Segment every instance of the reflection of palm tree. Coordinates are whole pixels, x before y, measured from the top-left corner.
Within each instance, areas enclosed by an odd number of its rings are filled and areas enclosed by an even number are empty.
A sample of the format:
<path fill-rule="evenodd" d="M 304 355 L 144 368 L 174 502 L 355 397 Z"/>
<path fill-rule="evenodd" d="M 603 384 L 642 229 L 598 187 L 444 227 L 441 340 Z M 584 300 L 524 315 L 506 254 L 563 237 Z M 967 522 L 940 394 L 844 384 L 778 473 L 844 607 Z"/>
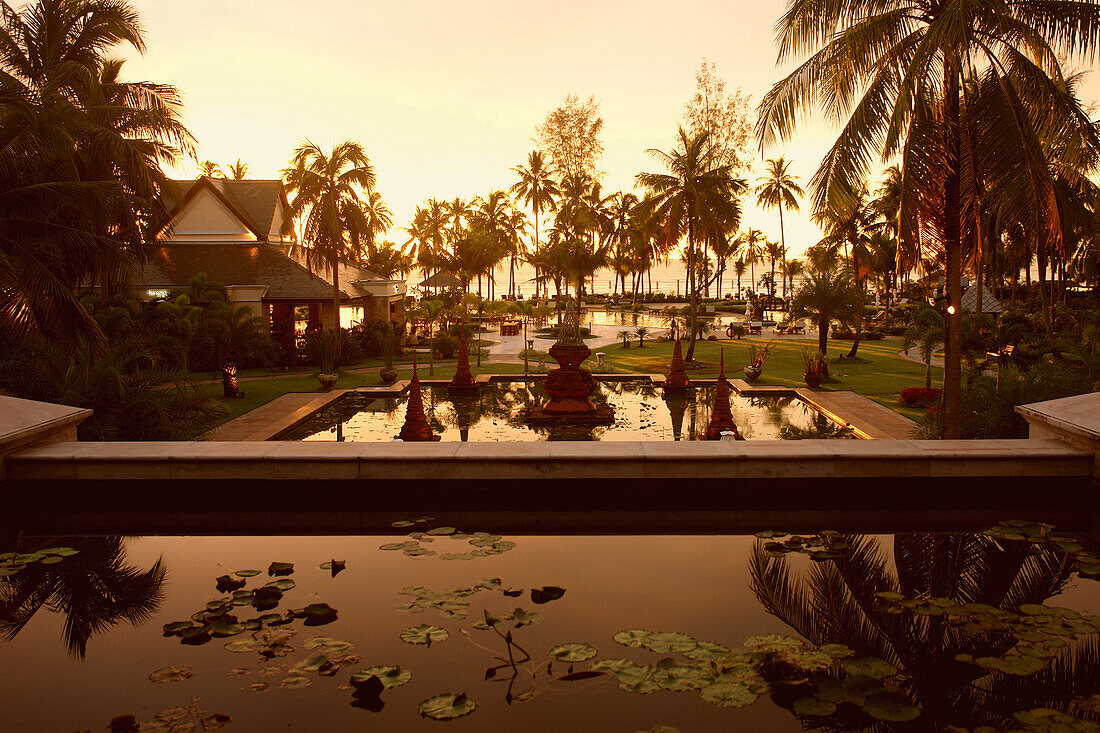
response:
<path fill-rule="evenodd" d="M 938 731 L 949 725 L 974 726 L 1012 723 L 1011 712 L 1040 706 L 1059 707 L 1085 692 L 1083 681 L 1100 679 L 1100 651 L 1095 644 L 1066 646 L 1049 672 L 1018 685 L 1004 676 L 955 659 L 957 654 L 1001 655 L 1016 643 L 1007 632 L 965 637 L 945 616 L 890 613 L 877 593 L 901 593 L 907 598 L 947 598 L 958 604 L 986 604 L 1010 613 L 1025 604 L 1039 604 L 1062 590 L 1070 573 L 1061 554 L 1048 550 L 1034 553 L 1029 545 L 1000 544 L 981 534 L 914 534 L 897 536 L 894 543 L 895 576 L 889 572 L 887 554 L 875 538 L 840 536 L 830 541 L 848 544 L 836 560 L 813 563 L 806 577 L 794 577 L 787 559 L 770 557 L 759 543 L 750 558 L 751 590 L 767 610 L 815 645 L 841 643 L 861 655 L 882 659 L 900 671 L 896 681 L 922 708 L 921 727 Z M 823 717 L 821 725 L 840 727 Z"/>
<path fill-rule="evenodd" d="M 160 608 L 165 571 L 159 560 L 146 572 L 124 563 L 125 555 L 121 537 L 102 538 L 54 539 L 50 544 L 75 548 L 79 552 L 55 564 L 34 563 L 7 580 L 7 585 L 0 585 L 0 636 L 13 640 L 42 607 L 64 614 L 63 638 L 70 653 L 81 660 L 85 657 L 87 644 L 91 637 L 125 620 L 136 626 L 145 622 Z"/>

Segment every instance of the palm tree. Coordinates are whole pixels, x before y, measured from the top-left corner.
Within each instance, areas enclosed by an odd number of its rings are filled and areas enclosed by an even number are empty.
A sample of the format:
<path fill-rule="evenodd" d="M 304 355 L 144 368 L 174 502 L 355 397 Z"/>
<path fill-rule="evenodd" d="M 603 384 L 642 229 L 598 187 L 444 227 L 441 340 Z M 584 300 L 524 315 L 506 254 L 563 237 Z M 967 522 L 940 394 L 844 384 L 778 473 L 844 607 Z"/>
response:
<path fill-rule="evenodd" d="M 649 329 L 643 326 L 639 326 L 634 330 L 634 334 L 639 337 L 639 348 L 644 348 L 644 339 L 649 333 Z"/>
<path fill-rule="evenodd" d="M 232 180 L 239 181 L 247 179 L 249 168 L 250 167 L 239 159 L 234 163 L 227 165 L 228 177 Z"/>
<path fill-rule="evenodd" d="M 378 237 L 386 233 L 393 224 L 392 215 L 380 193 L 376 191 L 368 191 L 366 200 L 362 204 L 368 226 L 364 234 L 366 244 L 373 245 Z"/>
<path fill-rule="evenodd" d="M 627 349 L 629 348 L 629 341 L 632 336 L 632 332 L 628 330 L 622 330 L 617 333 L 617 337 L 622 340 L 622 348 Z"/>
<path fill-rule="evenodd" d="M 813 271 L 794 295 L 790 313 L 791 318 L 809 317 L 817 324 L 819 353 L 823 356 L 827 356 L 827 347 L 830 324 L 834 320 L 847 324 L 860 315 L 861 300 L 849 276 L 843 271 L 835 270 L 826 272 Z"/>
<path fill-rule="evenodd" d="M 804 192 L 798 182 L 798 177 L 789 174 L 789 164 L 783 156 L 766 160 L 766 174 L 759 179 L 756 190 L 758 204 L 766 209 L 777 208 L 779 213 L 779 219 L 781 235 L 781 245 L 786 249 L 783 214 L 784 206 L 790 211 L 799 211 L 798 197 L 803 196 Z"/>
<path fill-rule="evenodd" d="M 741 281 L 744 274 L 748 267 L 748 265 L 743 257 L 738 257 L 734 264 L 734 269 L 737 279 L 737 297 L 741 298 Z"/>
<path fill-rule="evenodd" d="M 862 303 L 865 293 L 865 280 L 869 272 L 871 240 L 873 234 L 882 230 L 879 214 L 870 200 L 868 190 L 864 187 L 856 192 L 851 198 L 828 202 L 825 208 L 815 213 L 815 219 L 823 228 L 826 234 L 821 243 L 845 247 L 848 268 Z M 863 319 L 861 316 L 855 323 L 855 337 L 848 357 L 856 356 L 861 339 Z"/>
<path fill-rule="evenodd" d="M 434 198 L 428 200 L 423 207 L 418 207 L 410 224 L 406 231 L 410 236 L 406 243 L 408 253 L 414 257 L 417 266 L 423 276 L 429 277 L 441 269 L 446 259 L 446 245 L 450 238 L 450 233 L 447 228 L 449 220 L 447 210 L 444 204 Z"/>
<path fill-rule="evenodd" d="M 520 165 L 512 169 L 520 179 L 511 187 L 511 191 L 523 201 L 534 213 L 534 242 L 532 251 L 538 252 L 540 244 L 539 216 L 544 211 L 553 211 L 555 199 L 559 195 L 558 187 L 551 174 L 550 168 L 545 162 L 543 154 L 540 150 L 534 150 L 529 154 L 527 167 Z M 538 281 L 538 272 L 536 268 L 536 284 Z"/>
<path fill-rule="evenodd" d="M 112 288 L 122 285 L 143 255 L 145 242 L 166 222 L 169 205 L 160 196 L 168 181 L 160 166 L 193 151 L 193 140 L 180 121 L 180 96 L 173 87 L 149 82 L 120 82 L 122 62 L 106 56 L 122 43 L 144 52 L 144 33 L 134 6 L 121 0 L 36 1 L 17 11 L 5 4 L 0 15 L 0 106 L 4 119 L 4 140 L 0 160 L 0 336 L 18 339 L 35 330 L 68 339 L 81 335 L 102 340 L 99 331 L 72 292 L 90 282 Z"/>
<path fill-rule="evenodd" d="M 664 163 L 669 173 L 639 173 L 636 180 L 653 193 L 654 214 L 664 225 L 665 241 L 672 245 L 687 236 L 688 284 L 690 303 L 691 334 L 686 358 L 689 362 L 693 360 L 697 329 L 698 289 L 695 281 L 697 244 L 715 232 L 726 229 L 740 218 L 740 204 L 737 196 L 747 187 L 744 181 L 733 177 L 730 167 L 725 165 L 710 166 L 706 154 L 707 133 L 690 136 L 681 128 L 678 132 L 680 148 L 668 152 L 652 149 L 648 151 Z"/>
<path fill-rule="evenodd" d="M 340 300 L 339 266 L 341 262 L 355 261 L 361 256 L 364 242 L 372 235 L 372 223 L 364 207 L 362 195 L 373 191 L 376 181 L 374 169 L 362 146 L 354 141 L 344 141 L 327 154 L 314 143 L 307 141 L 295 151 L 290 167 L 283 171 L 288 190 L 295 195 L 288 209 L 288 230 L 296 220 L 301 225 L 307 264 L 312 268 L 329 269 L 332 274 L 335 345 L 334 363 L 340 364 Z"/>
<path fill-rule="evenodd" d="M 758 262 L 762 262 L 763 252 L 763 247 L 767 240 L 765 234 L 758 229 L 750 228 L 744 235 L 745 259 L 749 266 L 750 270 L 750 283 L 755 288 L 755 278 L 754 265 Z"/>
<path fill-rule="evenodd" d="M 207 160 L 199 163 L 198 169 L 201 176 L 212 178 L 225 178 L 220 166 L 217 162 Z"/>
<path fill-rule="evenodd" d="M 765 243 L 765 251 L 770 261 L 771 265 L 772 287 L 774 288 L 775 271 L 777 262 L 785 258 L 786 252 L 785 247 L 775 242 L 769 241 Z"/>
<path fill-rule="evenodd" d="M 936 347 L 944 342 L 945 336 L 945 325 L 942 310 L 924 304 L 914 315 L 903 336 L 902 345 L 903 351 L 908 352 L 915 343 L 919 348 L 921 357 L 926 366 L 925 383 L 925 388 L 930 390 L 932 377 L 931 362 Z"/>
<path fill-rule="evenodd" d="M 968 109 L 967 81 L 976 78 L 988 80 L 992 98 L 981 116 L 992 141 L 985 174 L 1016 182 L 1004 188 L 1043 244 L 1061 245 L 1051 174 L 1042 154 L 1041 131 L 1021 121 L 1021 113 L 1029 109 L 1050 119 L 1076 120 L 1078 116 L 1057 82 L 1062 78 L 1059 56 L 1092 54 L 1100 44 L 1100 5 L 1090 0 L 972 3 L 968 0 L 854 0 L 842 3 L 793 3 L 779 25 L 780 62 L 795 54 L 809 53 L 811 57 L 764 95 L 756 132 L 762 147 L 789 139 L 806 109 L 819 102 L 836 118 L 852 113 L 814 179 L 814 209 L 821 212 L 830 202 L 849 207 L 866 183 L 874 156 L 903 159 L 902 242 L 905 247 L 919 240 L 920 222 L 934 226 L 944 254 L 949 303 L 960 303 L 965 226 L 973 212 L 981 186 L 975 156 L 979 147 L 962 125 Z M 949 316 L 945 361 L 944 437 L 959 437 L 961 385 L 961 307 Z"/>

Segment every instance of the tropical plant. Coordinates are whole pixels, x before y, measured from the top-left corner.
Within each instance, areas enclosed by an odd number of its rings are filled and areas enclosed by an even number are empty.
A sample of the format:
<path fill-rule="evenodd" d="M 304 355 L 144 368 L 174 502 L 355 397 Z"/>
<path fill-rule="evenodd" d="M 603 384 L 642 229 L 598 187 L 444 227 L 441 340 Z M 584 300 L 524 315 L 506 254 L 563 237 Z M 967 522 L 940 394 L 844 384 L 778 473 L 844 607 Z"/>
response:
<path fill-rule="evenodd" d="M 246 163 L 243 163 L 239 158 L 235 163 L 227 164 L 227 169 L 228 177 L 232 180 L 239 181 L 247 179 L 249 167 Z"/>
<path fill-rule="evenodd" d="M 630 340 L 633 335 L 631 331 L 627 330 L 622 330 L 617 333 L 617 337 L 622 340 L 622 348 L 626 349 L 630 349 Z"/>
<path fill-rule="evenodd" d="M 542 152 L 536 149 L 529 154 L 527 166 L 520 165 L 511 169 L 518 175 L 518 180 L 510 190 L 530 208 L 534 216 L 534 238 L 531 252 L 538 252 L 540 247 L 540 232 L 539 217 L 542 212 L 553 210 L 556 197 L 559 192 Z M 538 271 L 536 267 L 536 284 L 538 281 Z"/>
<path fill-rule="evenodd" d="M 290 167 L 282 171 L 289 190 L 293 195 L 286 220 L 288 233 L 296 221 L 301 225 L 306 262 L 311 267 L 330 271 L 332 275 L 334 330 L 337 335 L 335 361 L 340 365 L 340 307 L 341 297 L 339 267 L 342 262 L 354 262 L 361 256 L 364 243 L 372 236 L 374 224 L 365 210 L 362 196 L 373 191 L 376 181 L 374 169 L 362 146 L 358 142 L 346 141 L 336 146 L 328 154 L 312 142 L 307 141 L 294 152 Z"/>
<path fill-rule="evenodd" d="M 749 356 L 750 366 L 756 369 L 762 369 L 765 364 L 771 355 L 771 348 L 769 344 L 752 342 L 749 345 Z"/>
<path fill-rule="evenodd" d="M 861 316 L 861 299 L 848 275 L 842 271 L 835 270 L 830 272 L 811 272 L 796 292 L 792 302 L 790 313 L 791 318 L 809 317 L 818 325 L 818 348 L 821 355 L 827 355 L 828 332 L 832 320 L 848 323 Z"/>
<path fill-rule="evenodd" d="M 705 155 L 707 138 L 706 133 L 691 136 L 679 129 L 679 148 L 668 152 L 652 149 L 648 151 L 664 164 L 669 173 L 638 173 L 637 180 L 653 194 L 652 205 L 655 218 L 663 224 L 665 242 L 672 245 L 687 237 L 688 291 L 690 302 L 691 335 L 685 360 L 691 362 L 694 356 L 699 289 L 696 282 L 697 244 L 718 233 L 735 229 L 741 213 L 738 196 L 747 188 L 745 182 L 732 176 L 731 169 L 726 165 L 709 166 Z"/>
<path fill-rule="evenodd" d="M 825 357 L 821 352 L 809 349 L 802 352 L 802 360 L 804 367 L 804 374 L 823 377 L 828 375 L 828 365 Z"/>
<path fill-rule="evenodd" d="M 781 156 L 778 158 L 768 159 L 766 163 L 766 174 L 759 179 L 756 191 L 758 204 L 767 209 L 778 208 L 781 238 L 780 245 L 786 250 L 783 214 L 784 206 L 789 211 L 799 211 L 798 197 L 804 196 L 804 192 L 798 182 L 798 177 L 790 174 L 789 169 L 789 163 Z"/>
<path fill-rule="evenodd" d="M 644 348 L 644 341 L 645 337 L 649 334 L 649 329 L 643 326 L 639 326 L 634 330 L 634 334 L 639 338 L 639 348 Z"/>
<path fill-rule="evenodd" d="M 940 308 L 924 305 L 914 313 L 911 321 L 905 331 L 902 341 L 902 349 L 908 353 L 914 345 L 918 346 L 920 355 L 926 367 L 925 378 L 925 389 L 931 389 L 932 383 L 932 376 L 931 363 L 936 347 L 945 341 L 944 318 Z"/>
<path fill-rule="evenodd" d="M 874 157 L 902 159 L 901 247 L 910 248 L 930 235 L 943 253 L 948 302 L 960 303 L 965 234 L 981 208 L 981 192 L 990 181 L 1041 248 L 1059 249 L 1062 241 L 1054 183 L 1043 140 L 1054 141 L 1072 157 L 1092 149 L 1097 131 L 1065 92 L 1060 56 L 1093 54 L 1100 43 L 1100 5 L 1090 0 L 976 3 L 969 0 L 856 0 L 833 3 L 791 3 L 779 26 L 780 61 L 807 53 L 810 57 L 763 97 L 757 131 L 762 147 L 790 138 L 802 114 L 819 102 L 836 119 L 851 114 L 814 179 L 814 210 L 849 207 L 865 187 Z M 944 434 L 950 438 L 959 436 L 961 384 L 961 308 L 950 317 L 945 355 Z M 971 97 L 975 79 L 985 92 Z"/>

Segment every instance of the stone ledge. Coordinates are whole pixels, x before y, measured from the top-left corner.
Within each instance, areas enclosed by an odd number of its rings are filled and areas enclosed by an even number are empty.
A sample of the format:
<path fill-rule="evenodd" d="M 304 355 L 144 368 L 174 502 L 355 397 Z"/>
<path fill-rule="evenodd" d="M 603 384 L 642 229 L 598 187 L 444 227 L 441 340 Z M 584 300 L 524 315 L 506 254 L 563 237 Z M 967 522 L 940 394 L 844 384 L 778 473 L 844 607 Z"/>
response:
<path fill-rule="evenodd" d="M 78 425 L 93 414 L 89 409 L 35 401 L 0 395 L 0 478 L 4 477 L 4 458 L 8 455 L 34 445 L 76 441 Z"/>
<path fill-rule="evenodd" d="M 1029 437 L 1035 440 L 1055 440 L 1091 452 L 1094 457 L 1093 476 L 1100 479 L 1100 391 L 1076 396 L 1019 406 L 1014 409 L 1029 423 Z"/>
<path fill-rule="evenodd" d="M 803 440 L 799 441 L 696 442 L 494 443 L 323 443 L 270 441 L 214 442 L 62 443 L 26 450 L 8 458 L 9 477 L 17 480 L 64 479 L 171 480 L 175 479 L 334 480 L 369 480 L 395 482 L 429 481 L 442 483 L 484 479 L 531 481 L 568 479 L 589 482 L 595 490 L 605 479 L 677 481 L 716 479 L 790 480 L 892 477 L 966 478 L 1027 477 L 1091 477 L 1093 470 L 1093 453 L 1055 441 L 1017 440 L 939 442 L 898 440 L 856 441 Z"/>

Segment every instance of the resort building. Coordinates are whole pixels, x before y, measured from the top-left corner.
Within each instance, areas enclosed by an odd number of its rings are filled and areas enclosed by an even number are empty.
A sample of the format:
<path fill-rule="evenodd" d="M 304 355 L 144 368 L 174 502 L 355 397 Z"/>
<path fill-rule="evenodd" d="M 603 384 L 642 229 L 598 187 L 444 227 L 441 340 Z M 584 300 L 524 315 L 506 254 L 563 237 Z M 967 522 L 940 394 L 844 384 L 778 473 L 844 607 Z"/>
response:
<path fill-rule="evenodd" d="M 208 283 L 225 286 L 230 302 L 236 306 L 246 306 L 269 321 L 275 334 L 288 332 L 285 327 L 303 315 L 309 325 L 331 328 L 335 325 L 331 273 L 309 269 L 292 233 L 283 233 L 288 202 L 282 183 L 277 180 L 228 180 L 203 176 L 195 180 L 172 181 L 174 203 L 169 224 L 160 232 L 143 268 L 142 297 L 152 299 L 165 296 L 171 288 L 186 287 L 198 273 L 205 273 Z M 365 321 L 384 320 L 403 322 L 406 281 L 386 279 L 359 267 L 341 265 L 339 275 L 342 308 L 357 308 L 356 318 Z"/>

